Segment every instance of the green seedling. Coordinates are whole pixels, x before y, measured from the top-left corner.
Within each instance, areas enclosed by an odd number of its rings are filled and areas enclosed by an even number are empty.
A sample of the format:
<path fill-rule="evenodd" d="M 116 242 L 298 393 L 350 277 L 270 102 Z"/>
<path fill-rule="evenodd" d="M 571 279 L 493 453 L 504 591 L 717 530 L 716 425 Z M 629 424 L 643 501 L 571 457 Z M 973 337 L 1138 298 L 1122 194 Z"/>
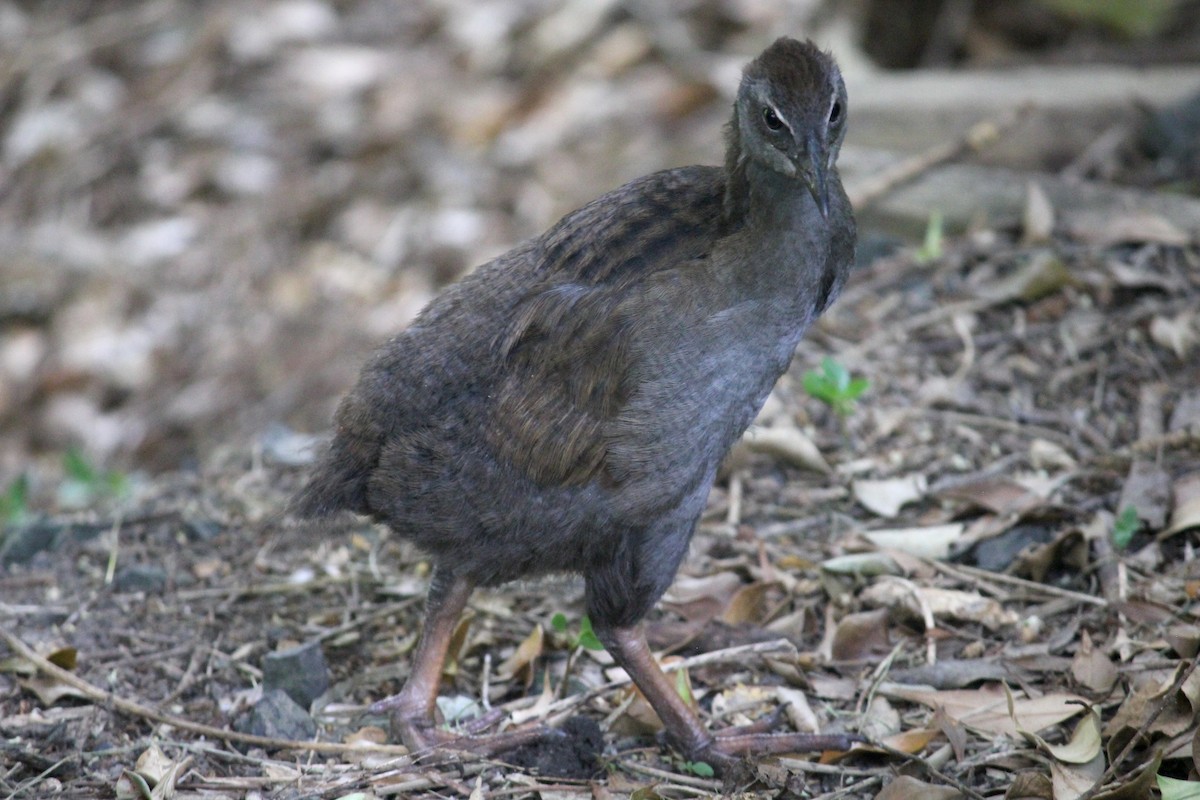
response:
<path fill-rule="evenodd" d="M 58 489 L 58 501 L 63 508 L 84 508 L 104 499 L 121 499 L 129 492 L 129 484 L 127 476 L 118 471 L 107 471 L 96 468 L 78 448 L 72 448 L 63 455 L 63 466 L 66 477 Z"/>
<path fill-rule="evenodd" d="M 1134 536 L 1140 529 L 1142 524 L 1136 509 L 1133 505 L 1128 505 L 1123 508 L 1114 521 L 1111 536 L 1113 544 L 1118 550 L 1123 550 L 1128 547 Z"/>
<path fill-rule="evenodd" d="M 705 778 L 710 778 L 715 776 L 715 772 L 713 767 L 707 763 L 702 761 L 681 761 L 678 766 L 682 772 Z"/>
<path fill-rule="evenodd" d="M 927 264 L 941 258 L 943 251 L 944 229 L 944 219 L 941 211 L 933 211 L 930 216 L 925 233 L 922 247 L 915 253 L 915 258 L 918 263 Z"/>
<path fill-rule="evenodd" d="M 580 620 L 578 635 L 570 632 L 567 617 L 561 612 L 555 614 L 550 622 L 555 631 L 568 637 L 571 649 L 582 648 L 595 651 L 603 650 L 604 646 L 594 632 L 590 619 L 585 614 Z"/>
<path fill-rule="evenodd" d="M 29 481 L 27 475 L 22 474 L 13 481 L 0 497 L 0 528 L 9 525 L 22 525 L 29 517 L 28 505 Z"/>
<path fill-rule="evenodd" d="M 821 371 L 809 370 L 803 376 L 803 388 L 811 396 L 828 404 L 843 420 L 853 411 L 856 401 L 869 387 L 869 381 L 864 378 L 853 378 L 843 365 L 827 355 L 822 361 Z"/>

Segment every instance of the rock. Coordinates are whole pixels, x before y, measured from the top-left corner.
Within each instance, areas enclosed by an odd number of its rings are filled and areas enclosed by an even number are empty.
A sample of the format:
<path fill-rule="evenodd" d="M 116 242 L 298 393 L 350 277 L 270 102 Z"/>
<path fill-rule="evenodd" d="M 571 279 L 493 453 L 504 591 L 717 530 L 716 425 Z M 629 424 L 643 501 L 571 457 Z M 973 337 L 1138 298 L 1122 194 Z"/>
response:
<path fill-rule="evenodd" d="M 166 587 L 168 576 L 165 570 L 160 567 L 149 565 L 140 565 L 134 564 L 119 568 L 116 572 L 113 583 L 114 589 L 119 592 L 140 592 L 155 593 L 162 592 Z"/>
<path fill-rule="evenodd" d="M 282 690 L 265 690 L 261 700 L 251 709 L 233 721 L 232 726 L 237 731 L 254 735 L 287 740 L 309 740 L 315 735 L 317 728 L 315 721 Z"/>
<path fill-rule="evenodd" d="M 328 689 L 330 683 L 328 670 L 319 641 L 313 640 L 301 645 L 267 654 L 262 664 L 264 691 L 281 690 L 301 707 L 307 709 L 315 699 Z"/>

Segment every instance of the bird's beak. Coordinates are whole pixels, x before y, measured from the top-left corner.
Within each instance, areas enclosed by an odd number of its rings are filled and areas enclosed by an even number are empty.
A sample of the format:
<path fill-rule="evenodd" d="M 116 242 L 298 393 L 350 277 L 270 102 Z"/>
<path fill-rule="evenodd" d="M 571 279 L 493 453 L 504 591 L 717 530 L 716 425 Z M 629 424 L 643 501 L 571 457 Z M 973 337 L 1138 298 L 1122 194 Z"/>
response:
<path fill-rule="evenodd" d="M 827 218 L 829 211 L 829 199 L 827 183 L 827 160 L 825 154 L 816 137 L 810 137 L 807 142 L 807 168 L 801 170 L 805 182 L 823 218 Z"/>

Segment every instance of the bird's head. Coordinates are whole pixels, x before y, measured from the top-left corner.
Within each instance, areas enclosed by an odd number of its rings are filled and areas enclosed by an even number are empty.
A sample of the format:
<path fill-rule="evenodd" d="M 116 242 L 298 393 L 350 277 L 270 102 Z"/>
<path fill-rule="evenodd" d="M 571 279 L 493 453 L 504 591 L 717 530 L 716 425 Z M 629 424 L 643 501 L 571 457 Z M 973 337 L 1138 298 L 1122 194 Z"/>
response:
<path fill-rule="evenodd" d="M 832 57 L 808 41 L 780 38 L 745 68 L 735 104 L 741 158 L 749 158 L 776 172 L 803 181 L 823 215 L 827 215 L 829 206 L 827 177 L 835 162 L 844 136 L 847 112 L 846 89 L 839 70 Z"/>

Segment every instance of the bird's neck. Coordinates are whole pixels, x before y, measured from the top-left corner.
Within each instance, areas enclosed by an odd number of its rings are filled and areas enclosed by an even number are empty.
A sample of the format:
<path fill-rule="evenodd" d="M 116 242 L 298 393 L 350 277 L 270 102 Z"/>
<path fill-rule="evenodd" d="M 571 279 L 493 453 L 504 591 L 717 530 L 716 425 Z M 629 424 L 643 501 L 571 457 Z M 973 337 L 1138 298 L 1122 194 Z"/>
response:
<path fill-rule="evenodd" d="M 726 184 L 723 202 L 723 220 L 726 233 L 730 233 L 746 227 L 768 229 L 779 226 L 789 227 L 797 222 L 797 213 L 804 214 L 803 210 L 810 197 L 801 181 L 782 175 L 751 160 L 742 146 L 738 114 L 736 107 L 727 131 L 727 146 L 725 162 Z M 816 213 L 815 201 L 811 210 Z"/>

